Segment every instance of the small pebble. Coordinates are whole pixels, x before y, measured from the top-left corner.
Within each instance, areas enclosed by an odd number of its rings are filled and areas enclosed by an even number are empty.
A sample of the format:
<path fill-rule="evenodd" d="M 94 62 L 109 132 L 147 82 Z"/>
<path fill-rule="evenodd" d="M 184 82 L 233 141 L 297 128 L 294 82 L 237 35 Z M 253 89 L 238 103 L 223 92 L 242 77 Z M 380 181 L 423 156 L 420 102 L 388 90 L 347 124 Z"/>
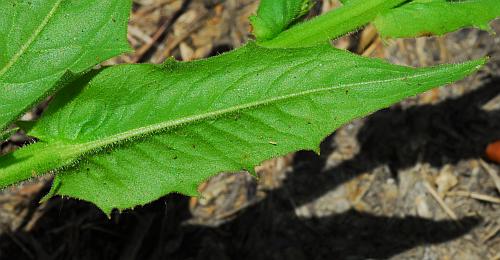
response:
<path fill-rule="evenodd" d="M 487 158 L 497 163 L 500 163 L 500 140 L 497 141 L 492 143 L 487 146 L 486 151 Z"/>

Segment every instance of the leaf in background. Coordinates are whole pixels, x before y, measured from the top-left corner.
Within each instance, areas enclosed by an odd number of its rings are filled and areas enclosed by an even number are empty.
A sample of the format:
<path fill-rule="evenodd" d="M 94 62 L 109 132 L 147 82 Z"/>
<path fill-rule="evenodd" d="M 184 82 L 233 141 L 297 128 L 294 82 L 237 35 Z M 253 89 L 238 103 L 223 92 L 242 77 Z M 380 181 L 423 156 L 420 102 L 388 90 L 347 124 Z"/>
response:
<path fill-rule="evenodd" d="M 440 35 L 457 30 L 464 27 L 473 27 L 488 30 L 490 21 L 500 16 L 500 0 L 472 0 L 456 1 L 434 0 L 418 0 L 393 9 L 377 17 L 374 22 L 375 25 L 380 32 L 381 36 L 386 37 L 398 38 L 422 36 L 435 35 Z"/>
<path fill-rule="evenodd" d="M 56 96 L 43 117 L 29 134 L 38 137 L 41 141 L 0 158 L 0 187 L 56 169 L 64 169 L 58 172 L 52 194 L 66 195 L 93 202 L 108 214 L 113 208 L 124 209 L 147 203 L 171 192 L 195 195 L 199 183 L 218 173 L 226 171 L 251 170 L 264 160 L 302 149 L 317 150 L 322 139 L 346 122 L 392 104 L 404 98 L 460 79 L 476 70 L 485 62 L 481 60 L 460 64 L 418 69 L 390 64 L 378 59 L 369 59 L 326 46 L 282 50 L 262 48 L 250 43 L 241 49 L 209 59 L 184 63 L 170 61 L 163 65 L 124 65 L 107 68 L 81 87 L 67 88 Z"/>
<path fill-rule="evenodd" d="M 131 6 L 131 0 L 81 0 L 77 1 L 53 0 L 1 0 L 0 5 L 0 130 L 6 129 L 7 125 L 17 119 L 21 114 L 54 91 L 73 74 L 78 74 L 107 59 L 130 50 L 126 36 L 128 18 Z"/>
<path fill-rule="evenodd" d="M 271 39 L 259 42 L 259 45 L 270 48 L 294 48 L 314 46 L 320 44 L 324 44 L 330 40 L 334 39 L 357 30 L 364 25 L 373 21 L 378 15 L 391 9 L 403 3 L 408 0 L 349 0 L 345 5 L 330 11 L 305 22 L 297 24 L 282 32 Z"/>
<path fill-rule="evenodd" d="M 271 39 L 286 29 L 299 18 L 306 14 L 313 5 L 310 0 L 261 0 L 256 15 L 249 18 L 252 24 L 254 34 L 257 40 L 264 40 Z"/>

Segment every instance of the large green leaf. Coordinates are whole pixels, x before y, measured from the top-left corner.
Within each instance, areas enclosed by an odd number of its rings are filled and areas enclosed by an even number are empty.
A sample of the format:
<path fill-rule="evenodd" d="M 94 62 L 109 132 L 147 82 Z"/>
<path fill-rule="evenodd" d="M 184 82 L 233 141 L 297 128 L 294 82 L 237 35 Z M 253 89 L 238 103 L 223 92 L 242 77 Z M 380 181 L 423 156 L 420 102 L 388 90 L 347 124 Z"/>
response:
<path fill-rule="evenodd" d="M 398 38 L 433 35 L 440 35 L 457 30 L 464 27 L 474 27 L 485 30 L 489 29 L 489 22 L 497 17 L 500 17 L 500 0 L 470 0 L 456 1 L 434 0 L 416 0 L 409 3 L 393 9 L 377 17 L 374 22 L 375 25 L 383 37 L 389 37 Z"/>
<path fill-rule="evenodd" d="M 299 18 L 306 14 L 312 6 L 312 2 L 309 0 L 261 0 L 259 7 L 257 11 L 257 15 L 249 17 L 252 24 L 254 34 L 259 41 L 271 39 L 286 29 Z"/>
<path fill-rule="evenodd" d="M 326 46 L 282 50 L 260 48 L 251 43 L 241 49 L 209 59 L 185 63 L 170 61 L 162 65 L 122 65 L 105 69 L 89 81 L 59 93 L 45 115 L 30 133 L 41 141 L 0 158 L 0 187 L 59 168 L 52 193 L 91 201 L 108 213 L 114 208 L 124 209 L 147 203 L 171 191 L 195 196 L 198 184 L 209 177 L 224 171 L 252 170 L 254 166 L 267 159 L 302 149 L 316 150 L 324 137 L 348 121 L 387 106 L 404 98 L 462 78 L 474 71 L 483 64 L 484 60 L 460 64 L 418 69 L 390 64 L 381 60 L 365 58 Z"/>
<path fill-rule="evenodd" d="M 126 36 L 127 24 L 132 0 L 1 0 L 0 5 L 0 130 L 5 129 L 7 125 L 15 120 L 24 112 L 32 106 L 46 97 L 56 89 L 73 74 L 78 74 L 109 58 L 130 50 Z"/>

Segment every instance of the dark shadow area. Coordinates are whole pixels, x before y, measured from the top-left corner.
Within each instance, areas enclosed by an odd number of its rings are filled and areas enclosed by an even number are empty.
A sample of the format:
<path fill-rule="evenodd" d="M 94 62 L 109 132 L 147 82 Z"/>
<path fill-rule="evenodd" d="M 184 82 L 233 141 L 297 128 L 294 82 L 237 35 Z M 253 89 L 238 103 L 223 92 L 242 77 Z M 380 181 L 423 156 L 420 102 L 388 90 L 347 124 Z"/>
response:
<path fill-rule="evenodd" d="M 178 195 L 170 195 L 146 206 L 120 214 L 114 214 L 110 220 L 94 206 L 80 201 L 57 198 L 50 201 L 41 217 L 32 228 L 27 221 L 18 231 L 0 236 L 0 259 L 275 259 L 364 259 L 368 258 L 385 259 L 424 244 L 442 243 L 464 235 L 479 224 L 481 220 L 477 218 L 464 218 L 457 221 L 436 221 L 415 217 L 394 217 L 376 216 L 350 210 L 344 213 L 321 218 L 302 219 L 295 214 L 295 207 L 319 197 L 346 181 L 379 165 L 387 164 L 395 171 L 422 162 L 427 162 L 435 166 L 456 162 L 463 159 L 481 157 L 487 143 L 500 137 L 500 112 L 485 112 L 480 107 L 488 100 L 500 93 L 500 85 L 498 79 L 489 84 L 460 98 L 446 101 L 434 106 L 419 106 L 408 109 L 392 108 L 377 112 L 369 117 L 357 136 L 363 148 L 357 156 L 326 172 L 322 170 L 327 158 L 308 152 L 297 152 L 293 173 L 288 174 L 283 186 L 268 193 L 265 199 L 242 211 L 232 220 L 216 228 L 184 224 L 190 215 L 188 208 L 189 198 Z M 329 154 L 331 137 L 326 139 L 322 154 Z"/>
<path fill-rule="evenodd" d="M 450 99 L 435 105 L 429 105 L 417 106 L 406 109 L 395 107 L 382 110 L 369 116 L 357 136 L 362 150 L 353 159 L 344 161 L 339 165 L 326 171 L 323 170 L 327 159 L 310 152 L 298 152 L 295 161 L 295 175 L 301 175 L 287 180 L 288 186 L 301 188 L 295 190 L 299 193 L 308 195 L 299 197 L 298 204 L 304 204 L 324 194 L 339 185 L 361 174 L 372 170 L 380 165 L 388 165 L 396 180 L 397 171 L 414 166 L 417 163 L 428 163 L 436 167 L 440 167 L 446 164 L 454 164 L 461 160 L 483 157 L 486 146 L 493 141 L 500 139 L 500 110 L 487 112 L 480 107 L 500 93 L 500 79 L 492 79 L 489 83 L 474 91 L 455 99 Z M 321 154 L 329 155 L 332 149 L 331 136 L 326 139 L 321 148 Z M 311 172 L 315 172 L 318 177 L 311 178 Z"/>
<path fill-rule="evenodd" d="M 432 244 L 444 242 L 463 235 L 479 223 L 479 219 L 467 218 L 460 220 L 462 227 L 451 221 L 435 221 L 414 217 L 399 218 L 395 217 L 382 217 L 351 211 L 325 218 L 305 219 L 297 218 L 293 210 L 277 212 L 268 207 L 274 206 L 275 202 L 267 202 L 247 211 L 232 222 L 216 229 L 193 227 L 188 227 L 186 236 L 198 239 L 188 241 L 184 246 L 199 249 L 191 252 L 179 251 L 178 259 L 184 259 L 195 256 L 201 259 L 235 259 L 365 259 L 370 258 L 385 259 L 422 244 Z M 208 248 L 219 248 L 221 255 L 214 257 L 215 250 L 206 250 L 208 244 Z"/>
<path fill-rule="evenodd" d="M 434 221 L 416 217 L 382 217 L 351 211 L 325 218 L 301 219 L 296 216 L 290 199 L 283 188 L 269 193 L 266 199 L 242 212 L 233 220 L 217 228 L 188 225 L 182 223 L 189 217 L 188 198 L 177 195 L 169 196 L 137 210 L 115 215 L 109 220 L 96 208 L 86 203 L 74 200 L 55 199 L 48 204 L 49 209 L 30 232 L 20 231 L 0 236 L 0 258 L 5 259 L 215 259 L 355 259 L 376 258 L 383 259 L 420 245 L 444 242 L 464 235 L 481 222 L 478 218 L 465 218 L 458 221 Z"/>
<path fill-rule="evenodd" d="M 210 57 L 219 55 L 229 51 L 232 50 L 232 46 L 223 44 L 225 45 L 222 45 L 214 46 L 214 48 L 213 48 L 208 56 Z"/>
<path fill-rule="evenodd" d="M 341 259 L 386 258 L 419 245 L 444 242 L 464 235 L 481 222 L 476 218 L 464 218 L 457 222 L 451 221 L 435 221 L 414 217 L 382 217 L 351 211 L 325 218 L 303 219 L 297 217 L 286 189 L 271 191 L 265 200 L 245 210 L 233 220 L 217 228 L 188 225 L 182 223 L 189 217 L 188 198 L 177 195 L 168 196 L 145 207 L 117 215 L 108 220 L 97 208 L 86 203 L 73 200 L 55 199 L 48 204 L 48 210 L 30 232 L 21 231 L 0 236 L 0 258 L 7 259 L 218 259 L 288 259 L 299 254 L 297 259 Z"/>

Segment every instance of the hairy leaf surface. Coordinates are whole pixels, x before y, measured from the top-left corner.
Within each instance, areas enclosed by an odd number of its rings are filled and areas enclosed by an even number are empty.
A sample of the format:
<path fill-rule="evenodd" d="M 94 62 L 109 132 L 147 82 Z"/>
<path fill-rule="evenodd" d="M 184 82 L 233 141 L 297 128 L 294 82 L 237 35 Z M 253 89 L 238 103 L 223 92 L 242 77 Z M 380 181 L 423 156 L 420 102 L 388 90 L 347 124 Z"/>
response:
<path fill-rule="evenodd" d="M 299 18 L 306 14 L 312 6 L 312 2 L 309 0 L 261 0 L 257 11 L 257 15 L 249 17 L 253 28 L 253 32 L 258 41 L 263 40 L 271 39 L 286 29 Z"/>
<path fill-rule="evenodd" d="M 130 50 L 126 36 L 127 21 L 131 6 L 131 0 L 29 0 L 1 0 L 0 5 L 0 130 L 5 129 L 9 123 L 15 120 L 24 112 L 32 106 L 46 97 L 73 74 L 78 74 L 107 59 Z"/>
<path fill-rule="evenodd" d="M 500 0 L 469 0 L 457 1 L 435 0 L 417 0 L 393 9 L 377 17 L 374 22 L 375 25 L 383 37 L 400 38 L 433 35 L 440 35 L 457 30 L 464 27 L 475 27 L 481 29 L 488 30 L 490 21 L 500 16 Z"/>
<path fill-rule="evenodd" d="M 301 149 L 317 150 L 321 140 L 337 128 L 354 118 L 362 116 L 412 95 L 460 79 L 476 70 L 485 60 L 460 64 L 418 69 L 390 64 L 378 59 L 369 59 L 326 46 L 291 49 L 287 51 L 262 48 L 250 43 L 241 49 L 209 59 L 185 63 L 170 61 L 162 65 L 122 65 L 105 69 L 87 83 L 60 92 L 42 119 L 29 134 L 40 138 L 40 142 L 0 158 L 0 187 L 58 168 L 52 194 L 66 195 L 93 202 L 108 214 L 113 208 L 124 209 L 147 203 L 172 191 L 195 196 L 198 184 L 213 175 L 225 171 L 251 170 L 264 160 Z"/>

